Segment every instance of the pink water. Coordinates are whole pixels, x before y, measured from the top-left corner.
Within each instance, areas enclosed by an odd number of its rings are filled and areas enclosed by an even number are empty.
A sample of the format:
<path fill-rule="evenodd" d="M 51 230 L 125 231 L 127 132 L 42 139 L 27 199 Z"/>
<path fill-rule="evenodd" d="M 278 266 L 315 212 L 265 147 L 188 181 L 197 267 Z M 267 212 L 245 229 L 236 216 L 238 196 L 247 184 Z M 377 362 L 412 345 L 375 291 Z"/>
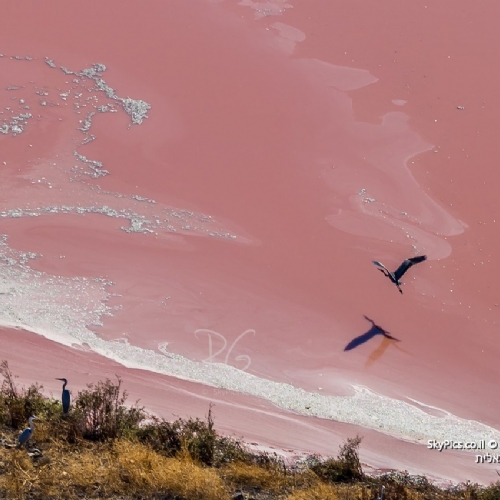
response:
<path fill-rule="evenodd" d="M 6 329 L 2 333 L 3 356 L 26 383 L 35 379 L 57 395 L 60 387 L 53 377 L 68 377 L 74 393 L 86 383 L 120 372 L 133 398 L 160 414 L 205 415 L 210 401 L 216 401 L 215 418 L 220 428 L 260 444 L 302 452 L 336 453 L 339 442 L 356 433 L 363 434 L 362 460 L 373 467 L 397 467 L 446 479 L 495 481 L 494 465 L 475 464 L 473 453 L 426 450 L 427 439 L 486 439 L 499 436 L 495 381 L 499 374 L 494 249 L 497 242 L 496 149 L 499 36 L 494 21 L 500 7 L 490 1 L 478 6 L 445 2 L 436 7 L 419 2 L 404 6 L 387 0 L 381 5 L 315 0 L 299 6 L 292 2 L 148 2 L 138 5 L 92 2 L 67 9 L 12 6 L 0 22 L 0 126 L 21 113 L 31 113 L 21 133 L 0 134 L 2 233 L 7 235 L 5 254 L 12 260 L 2 263 L 0 323 L 34 332 Z M 406 256 L 427 253 L 429 260 L 408 272 L 402 294 L 370 264 L 374 258 L 394 269 Z M 98 62 L 108 67 L 99 74 L 119 99 L 93 88 L 95 80 L 61 71 L 61 66 L 78 73 Z M 148 103 L 147 118 L 134 126 L 119 100 L 128 97 Z M 400 341 L 376 335 L 348 352 L 343 348 L 371 327 L 365 315 Z M 102 163 L 109 175 L 97 177 L 73 152 Z M 368 387 L 370 394 L 349 403 L 356 387 Z M 89 111 L 96 111 L 87 132 L 84 121 Z M 40 256 L 23 260 L 17 252 L 34 252 Z M 95 108 L 112 104 L 115 112 L 100 112 Z"/>

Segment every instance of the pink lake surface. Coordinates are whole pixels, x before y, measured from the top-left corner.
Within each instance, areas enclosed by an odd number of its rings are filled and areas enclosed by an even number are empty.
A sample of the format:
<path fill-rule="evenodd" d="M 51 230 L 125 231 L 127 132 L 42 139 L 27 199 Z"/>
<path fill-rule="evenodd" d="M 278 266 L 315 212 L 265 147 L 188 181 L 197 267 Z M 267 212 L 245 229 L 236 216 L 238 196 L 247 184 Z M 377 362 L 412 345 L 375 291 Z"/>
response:
<path fill-rule="evenodd" d="M 24 384 L 36 380 L 56 396 L 61 388 L 54 377 L 67 377 L 74 394 L 88 383 L 119 373 L 133 399 L 161 416 L 204 416 L 213 401 L 219 429 L 283 452 L 335 454 L 344 438 L 362 434 L 361 459 L 372 468 L 398 468 L 444 480 L 491 482 L 497 478 L 494 464 L 476 464 L 474 453 L 427 450 L 427 440 L 500 440 L 496 379 L 500 375 L 495 249 L 498 244 L 498 153 L 495 132 L 499 129 L 500 37 L 496 24 L 500 8 L 494 1 L 474 5 L 455 0 L 432 5 L 384 0 L 377 4 L 331 1 L 148 1 L 133 5 L 92 1 L 59 9 L 59 2 L 10 4 L 0 22 L 0 211 L 1 220 L 0 313 L 2 356 Z M 403 295 L 373 267 L 373 258 L 394 269 L 404 258 L 423 253 L 430 259 L 407 273 Z M 392 340 L 372 330 L 364 315 L 399 340 Z"/>

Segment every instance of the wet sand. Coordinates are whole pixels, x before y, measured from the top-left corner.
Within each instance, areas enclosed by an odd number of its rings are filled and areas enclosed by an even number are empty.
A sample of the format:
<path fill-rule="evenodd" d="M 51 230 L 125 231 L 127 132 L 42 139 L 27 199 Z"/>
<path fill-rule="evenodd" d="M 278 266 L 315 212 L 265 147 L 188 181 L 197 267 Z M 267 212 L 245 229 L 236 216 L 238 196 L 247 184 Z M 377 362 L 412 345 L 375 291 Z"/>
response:
<path fill-rule="evenodd" d="M 29 268 L 59 279 L 59 288 L 48 298 L 36 296 L 42 306 L 19 315 L 19 323 L 67 346 L 82 344 L 89 321 L 86 311 L 103 303 L 105 291 L 114 295 L 105 302 L 112 316 L 100 316 L 101 326 L 89 326 L 99 338 L 198 361 L 213 361 L 238 368 L 251 375 L 328 396 L 353 395 L 353 386 L 363 386 L 394 400 L 414 400 L 460 417 L 498 428 L 494 396 L 499 350 L 495 343 L 498 313 L 494 287 L 497 201 L 495 182 L 497 84 L 500 70 L 487 64 L 498 56 L 498 34 L 493 23 L 499 7 L 492 3 L 475 8 L 445 1 L 437 7 L 418 2 L 407 8 L 389 1 L 378 7 L 316 0 L 307 4 L 242 2 L 204 3 L 148 2 L 148 8 L 110 3 L 71 8 L 54 19 L 33 2 L 30 15 L 13 11 L 1 22 L 2 87 L 24 85 L 21 89 L 1 91 L 1 108 L 35 97 L 24 132 L 0 136 L 3 180 L 0 190 L 0 210 L 24 209 L 1 220 L 10 248 L 42 255 L 29 261 Z M 353 427 L 314 418 L 326 414 L 326 405 L 300 418 L 259 399 L 224 392 L 227 408 L 239 404 L 237 417 L 229 411 L 220 416 L 222 427 L 260 442 L 321 453 L 337 450 L 323 444 L 354 433 Z M 490 465 L 474 465 L 472 455 L 455 453 L 444 455 L 400 440 L 398 452 L 387 453 L 381 443 L 395 440 L 369 430 L 355 430 L 368 435 L 364 460 L 374 466 L 397 466 L 450 479 L 495 480 Z M 45 65 L 44 57 L 77 72 L 99 61 L 109 66 L 101 76 L 120 96 L 143 100 L 152 106 L 142 124 L 133 127 L 117 100 L 91 90 L 93 82 Z M 207 397 L 196 403 L 200 386 L 181 397 L 173 386 L 184 382 L 121 367 L 122 374 L 142 397 L 147 384 L 168 384 L 169 404 L 154 403 L 156 396 L 142 398 L 154 411 L 165 412 L 175 400 L 177 411 L 205 412 Z M 103 278 L 115 284 L 87 284 L 89 302 L 79 306 L 80 333 L 65 332 L 59 307 L 65 295 L 71 304 L 76 278 Z M 409 271 L 403 297 L 369 262 L 376 258 L 392 268 L 416 253 L 427 253 L 429 261 Z M 73 376 L 57 373 L 83 386 L 86 362 L 73 360 L 74 351 L 44 342 L 48 358 L 52 349 L 74 367 Z M 371 328 L 366 316 L 400 340 L 396 342 L 377 334 L 348 352 L 344 347 Z M 91 105 L 117 104 L 116 112 L 97 112 L 87 133 L 77 130 Z M 310 427 L 301 439 L 273 421 L 287 417 Z M 44 382 L 31 362 L 19 360 L 16 373 Z M 268 411 L 261 427 L 249 422 L 260 404 Z M 102 168 L 76 161 L 73 151 L 104 164 Z M 117 368 L 113 361 L 100 359 L 101 373 Z M 411 429 L 399 421 L 399 436 L 410 440 Z M 16 324 L 13 311 L 2 312 L 3 324 Z M 474 47 L 464 32 L 481 33 Z M 119 359 L 111 343 L 102 354 Z M 61 328 L 50 331 L 51 314 Z M 14 55 L 33 57 L 33 61 L 10 59 Z M 14 343 L 3 356 L 16 354 Z M 35 300 L 27 287 L 25 302 Z M 92 355 L 78 350 L 80 361 Z M 390 421 L 390 404 L 382 409 Z M 87 102 L 78 93 L 97 97 Z M 45 87 L 49 97 L 34 93 Z M 195 372 L 182 377 L 200 380 Z M 81 146 L 91 133 L 96 139 Z M 129 367 L 134 359 L 120 359 Z M 104 168 L 110 175 L 95 175 Z"/>

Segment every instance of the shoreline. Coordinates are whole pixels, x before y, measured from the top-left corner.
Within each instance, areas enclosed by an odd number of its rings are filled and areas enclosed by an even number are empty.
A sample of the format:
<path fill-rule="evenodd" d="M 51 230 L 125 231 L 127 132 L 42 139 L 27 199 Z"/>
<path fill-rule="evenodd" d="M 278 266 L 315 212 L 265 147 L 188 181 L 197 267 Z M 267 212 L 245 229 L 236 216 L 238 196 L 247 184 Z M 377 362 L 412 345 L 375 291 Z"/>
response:
<path fill-rule="evenodd" d="M 176 418 L 173 422 L 157 418 L 136 405 L 128 406 L 121 379 L 100 381 L 79 393 L 64 414 L 59 400 L 44 398 L 37 383 L 28 389 L 18 387 L 5 359 L 0 367 L 4 379 L 0 400 L 0 489 L 5 496 L 28 495 L 32 498 L 61 498 L 93 497 L 98 489 L 100 498 L 115 498 L 118 493 L 155 499 L 161 493 L 189 499 L 210 500 L 248 499 L 271 500 L 277 499 L 296 500 L 310 499 L 335 500 L 340 492 L 364 497 L 375 492 L 412 496 L 416 500 L 432 497 L 454 500 L 465 496 L 496 497 L 500 488 L 500 480 L 485 487 L 469 481 L 453 484 L 438 485 L 424 476 L 411 475 L 406 471 L 378 471 L 369 475 L 358 458 L 362 437 L 346 438 L 335 456 L 308 455 L 292 461 L 270 449 L 252 450 L 242 440 L 225 437 L 216 430 L 211 404 L 205 418 Z M 37 407 L 36 416 L 29 417 L 30 428 L 18 434 L 22 427 L 33 406 Z"/>
<path fill-rule="evenodd" d="M 301 415 L 281 409 L 263 399 L 149 372 L 142 369 L 128 368 L 91 351 L 79 350 L 56 344 L 33 333 L 20 330 L 15 331 L 16 339 L 11 338 L 13 333 L 0 329 L 0 339 L 4 348 L 4 358 L 12 360 L 10 364 L 13 371 L 22 376 L 18 379 L 26 386 L 33 381 L 27 375 L 37 369 L 38 377 L 36 381 L 43 384 L 46 395 L 53 395 L 58 389 L 58 381 L 51 381 L 51 376 L 61 376 L 61 370 L 75 388 L 84 388 L 86 384 L 106 377 L 113 378 L 118 374 L 123 380 L 131 400 L 139 399 L 151 413 L 167 418 L 179 416 L 204 418 L 210 402 L 215 404 L 214 414 L 220 431 L 227 435 L 241 437 L 245 442 L 267 447 L 285 455 L 291 450 L 299 456 L 314 453 L 330 457 L 343 441 L 358 434 L 363 437 L 363 446 L 360 452 L 361 461 L 374 470 L 407 470 L 416 475 L 423 475 L 442 484 L 451 481 L 456 484 L 464 480 L 464 474 L 468 474 L 470 479 L 485 485 L 494 480 L 495 466 L 486 464 L 475 465 L 473 473 L 474 454 L 448 450 L 442 453 L 427 449 L 425 444 L 419 444 L 355 425 Z M 23 366 L 27 358 L 31 360 L 28 372 Z M 77 366 L 85 366 L 88 371 L 85 376 Z M 56 364 L 60 367 L 57 374 L 51 367 Z M 163 403 L 158 400 L 158 394 L 162 394 Z M 390 454 L 383 451 L 390 449 Z M 34 358 L 42 355 L 41 359 Z"/>

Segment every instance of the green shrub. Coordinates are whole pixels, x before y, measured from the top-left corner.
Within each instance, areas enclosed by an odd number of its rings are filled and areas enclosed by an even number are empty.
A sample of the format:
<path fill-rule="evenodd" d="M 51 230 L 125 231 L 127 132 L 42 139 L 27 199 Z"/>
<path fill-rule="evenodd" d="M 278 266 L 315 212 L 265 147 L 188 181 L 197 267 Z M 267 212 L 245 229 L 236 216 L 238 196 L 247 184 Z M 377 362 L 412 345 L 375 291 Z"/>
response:
<path fill-rule="evenodd" d="M 186 450 L 192 458 L 208 466 L 219 466 L 225 463 L 235 461 L 251 462 L 253 455 L 245 449 L 241 443 L 234 439 L 218 435 L 214 428 L 211 405 L 206 420 L 190 419 L 185 420 L 180 418 L 172 422 L 161 419 L 154 418 L 150 424 L 146 425 L 139 430 L 137 435 L 141 442 L 149 444 L 152 448 L 168 457 L 173 457 Z"/>
<path fill-rule="evenodd" d="M 310 468 L 322 479 L 331 483 L 346 482 L 352 482 L 362 480 L 364 476 L 361 465 L 359 460 L 358 449 L 363 438 L 357 436 L 354 438 L 349 438 L 341 447 L 337 458 L 330 458 L 326 460 L 322 460 L 317 457 L 310 457 Z"/>
<path fill-rule="evenodd" d="M 479 500 L 500 500 L 500 481 L 496 481 L 498 482 L 492 483 L 488 486 L 480 491 L 479 497 Z"/>
<path fill-rule="evenodd" d="M 87 384 L 88 390 L 80 391 L 74 404 L 76 414 L 75 418 L 79 421 L 82 435 L 86 439 L 97 441 L 103 441 L 123 437 L 131 437 L 137 430 L 139 425 L 144 419 L 146 415 L 143 408 L 136 406 L 126 407 L 127 392 L 121 390 L 122 380 L 117 376 L 117 383 L 107 379 L 96 384 Z"/>
<path fill-rule="evenodd" d="M 61 407 L 60 403 L 52 399 L 45 398 L 42 393 L 43 386 L 37 384 L 33 384 L 27 389 L 23 388 L 19 389 L 15 382 L 15 377 L 8 366 L 8 362 L 4 360 L 0 364 L 0 374 L 3 378 L 0 390 L 0 424 L 1 424 L 17 429 L 26 427 L 29 417 L 33 415 L 41 419 L 46 419 L 51 418 L 61 412 Z"/>

